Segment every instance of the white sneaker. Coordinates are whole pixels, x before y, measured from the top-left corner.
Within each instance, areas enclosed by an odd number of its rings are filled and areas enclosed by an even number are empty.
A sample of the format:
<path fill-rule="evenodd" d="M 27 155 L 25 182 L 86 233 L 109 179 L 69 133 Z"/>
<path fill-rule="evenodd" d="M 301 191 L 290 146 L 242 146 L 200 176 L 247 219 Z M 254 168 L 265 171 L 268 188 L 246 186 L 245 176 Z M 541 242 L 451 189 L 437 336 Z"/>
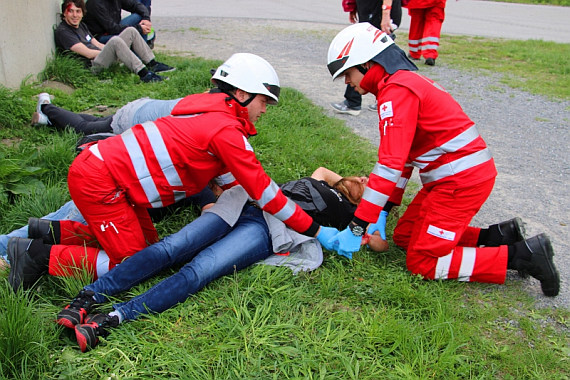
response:
<path fill-rule="evenodd" d="M 378 106 L 377 102 L 373 102 L 375 103 L 371 104 L 367 107 L 369 111 L 377 112 L 378 110 Z"/>
<path fill-rule="evenodd" d="M 335 112 L 342 114 L 348 114 L 353 116 L 357 116 L 359 115 L 361 111 L 361 107 L 354 108 L 348 107 L 346 100 L 343 101 L 339 103 L 330 103 L 331 107 L 333 108 Z"/>
<path fill-rule="evenodd" d="M 50 94 L 46 93 L 40 93 L 38 96 L 38 100 L 36 110 L 33 115 L 32 118 L 32 124 L 37 124 L 46 125 L 50 122 L 49 121 L 48 117 L 41 111 L 41 105 L 46 104 L 51 104 Z"/>

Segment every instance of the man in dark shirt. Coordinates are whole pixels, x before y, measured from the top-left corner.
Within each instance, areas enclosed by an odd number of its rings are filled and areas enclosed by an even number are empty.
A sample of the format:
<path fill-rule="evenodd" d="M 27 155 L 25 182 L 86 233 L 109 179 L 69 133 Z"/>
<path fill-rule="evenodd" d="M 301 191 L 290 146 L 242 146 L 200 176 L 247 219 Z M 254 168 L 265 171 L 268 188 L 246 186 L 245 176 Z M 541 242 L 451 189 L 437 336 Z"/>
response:
<path fill-rule="evenodd" d="M 91 0 L 86 3 L 87 10 L 84 21 L 95 36 L 97 40 L 104 44 L 114 35 L 118 35 L 129 26 L 134 27 L 141 35 L 146 42 L 151 46 L 154 44 L 154 30 L 150 18 L 150 10 L 141 1 L 133 0 Z M 128 11 L 132 14 L 121 20 L 121 14 L 122 10 Z"/>
<path fill-rule="evenodd" d="M 55 31 L 55 41 L 58 48 L 64 51 L 69 50 L 89 60 L 95 72 L 108 67 L 114 62 L 119 61 L 123 63 L 133 72 L 138 74 L 142 81 L 149 82 L 162 81 L 164 78 L 156 74 L 156 72 L 164 72 L 176 70 L 174 68 L 156 61 L 153 53 L 137 31 L 131 27 L 127 28 L 117 36 L 110 39 L 108 43 L 104 45 L 91 35 L 89 28 L 82 21 L 85 10 L 84 0 L 64 0 L 62 4 L 62 21 Z"/>

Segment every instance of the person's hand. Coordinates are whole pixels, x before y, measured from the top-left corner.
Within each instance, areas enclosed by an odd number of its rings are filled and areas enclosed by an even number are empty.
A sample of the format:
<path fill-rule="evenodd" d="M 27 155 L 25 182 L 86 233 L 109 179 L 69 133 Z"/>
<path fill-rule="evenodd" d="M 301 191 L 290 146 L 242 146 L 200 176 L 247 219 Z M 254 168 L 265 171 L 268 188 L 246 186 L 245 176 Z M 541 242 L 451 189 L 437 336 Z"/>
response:
<path fill-rule="evenodd" d="M 385 234 L 386 223 L 388 212 L 382 210 L 376 223 L 370 225 L 367 231 L 368 234 L 372 234 L 376 231 L 378 231 L 383 240 L 386 240 L 386 232 Z"/>
<path fill-rule="evenodd" d="M 381 22 L 380 29 L 384 32 L 389 35 L 391 35 L 393 31 L 392 26 L 392 20 L 389 18 L 385 18 L 383 17 Z"/>
<path fill-rule="evenodd" d="M 349 12 L 349 19 L 350 23 L 354 24 L 358 22 L 358 20 L 357 11 L 353 11 Z"/>
<path fill-rule="evenodd" d="M 323 247 L 328 250 L 333 250 L 333 246 L 328 244 L 329 240 L 331 240 L 334 236 L 338 234 L 339 232 L 336 228 L 330 227 L 321 226 L 318 233 L 316 237 Z"/>
<path fill-rule="evenodd" d="M 152 23 L 148 20 L 142 20 L 139 24 L 144 35 L 150 33 L 152 27 Z"/>
<path fill-rule="evenodd" d="M 348 226 L 346 229 L 340 232 L 331 238 L 328 243 L 336 250 L 339 255 L 352 259 L 352 253 L 358 251 L 360 247 L 362 239 L 362 236 L 355 236 L 352 232 Z"/>

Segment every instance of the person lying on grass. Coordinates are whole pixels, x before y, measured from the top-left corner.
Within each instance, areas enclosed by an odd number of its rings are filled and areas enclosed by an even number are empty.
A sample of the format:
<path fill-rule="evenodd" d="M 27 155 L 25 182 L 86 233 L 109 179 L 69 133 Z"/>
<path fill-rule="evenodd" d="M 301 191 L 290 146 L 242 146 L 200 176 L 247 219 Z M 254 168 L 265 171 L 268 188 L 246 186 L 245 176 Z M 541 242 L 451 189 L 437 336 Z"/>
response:
<path fill-rule="evenodd" d="M 120 134 L 135 125 L 170 115 L 172 110 L 175 106 L 182 98 L 163 100 L 144 98 L 137 99 L 118 109 L 115 114 L 104 117 L 98 117 L 93 115 L 81 113 L 76 113 L 51 104 L 52 96 L 47 93 L 39 93 L 38 100 L 35 113 L 33 113 L 31 123 L 35 125 L 45 125 L 53 127 L 57 130 L 62 130 L 69 126 L 78 133 L 87 134 Z"/>
<path fill-rule="evenodd" d="M 132 320 L 149 313 L 160 313 L 182 302 L 215 279 L 242 269 L 268 257 L 276 252 L 285 256 L 273 256 L 273 265 L 285 265 L 304 270 L 313 270 L 322 263 L 322 250 L 316 239 L 294 232 L 270 214 L 262 211 L 249 197 L 241 186 L 235 186 L 221 194 L 216 204 L 178 232 L 140 251 L 79 292 L 76 298 L 57 315 L 57 323 L 74 330 L 80 349 L 84 351 L 95 346 L 101 336 L 107 336 L 109 327 L 116 327 L 123 321 Z M 311 176 L 280 185 L 282 191 L 299 205 L 319 223 L 344 229 L 352 217 L 368 180 L 364 177 L 343 177 L 321 166 Z M 104 302 L 111 296 L 121 293 L 169 268 L 182 265 L 178 272 L 160 282 L 144 293 L 127 301 L 113 306 L 115 310 L 108 314 L 89 315 L 96 304 Z M 384 229 L 380 229 L 365 240 L 371 249 L 381 252 L 388 249 Z"/>

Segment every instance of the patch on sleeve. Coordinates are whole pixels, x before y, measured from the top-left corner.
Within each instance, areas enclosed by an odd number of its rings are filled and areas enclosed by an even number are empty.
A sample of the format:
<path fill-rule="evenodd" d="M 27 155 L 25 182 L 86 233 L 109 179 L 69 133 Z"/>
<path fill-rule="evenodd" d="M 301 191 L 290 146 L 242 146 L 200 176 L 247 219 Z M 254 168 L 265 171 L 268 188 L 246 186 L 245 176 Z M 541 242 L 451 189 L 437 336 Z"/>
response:
<path fill-rule="evenodd" d="M 432 225 L 428 225 L 427 233 L 433 236 L 435 236 L 442 239 L 450 241 L 454 241 L 456 234 L 455 232 L 446 230 L 443 229 Z"/>
<path fill-rule="evenodd" d="M 390 118 L 394 116 L 393 111 L 392 104 L 391 100 L 380 105 L 379 109 L 380 111 L 380 117 L 382 121 L 386 118 Z"/>
<path fill-rule="evenodd" d="M 252 152 L 254 151 L 248 140 L 245 136 L 243 136 L 244 144 L 246 150 L 248 150 Z"/>

